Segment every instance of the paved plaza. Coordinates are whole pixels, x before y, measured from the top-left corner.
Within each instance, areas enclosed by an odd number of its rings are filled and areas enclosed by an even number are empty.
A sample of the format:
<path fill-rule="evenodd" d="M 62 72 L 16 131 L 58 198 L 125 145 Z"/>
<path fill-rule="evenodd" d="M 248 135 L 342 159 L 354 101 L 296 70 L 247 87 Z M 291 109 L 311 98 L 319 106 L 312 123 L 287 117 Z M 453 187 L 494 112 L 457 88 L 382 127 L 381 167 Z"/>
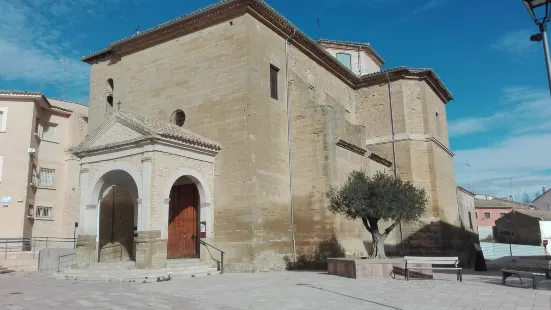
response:
<path fill-rule="evenodd" d="M 16 274 L 0 275 L 0 309 L 16 310 L 31 309 L 112 309 L 116 310 L 133 309 L 264 309 L 384 309 L 388 310 L 407 309 L 530 309 L 538 310 L 551 309 L 551 282 L 542 282 L 536 291 L 529 288 L 529 281 L 525 281 L 523 286 L 518 280 L 510 279 L 511 285 L 503 286 L 498 274 L 465 274 L 463 283 L 455 282 L 455 275 L 438 274 L 435 280 L 414 280 L 410 281 L 379 279 L 347 279 L 316 272 L 276 272 L 249 274 L 229 274 L 182 279 L 152 284 L 104 282 L 92 282 L 52 279 L 43 274 Z"/>

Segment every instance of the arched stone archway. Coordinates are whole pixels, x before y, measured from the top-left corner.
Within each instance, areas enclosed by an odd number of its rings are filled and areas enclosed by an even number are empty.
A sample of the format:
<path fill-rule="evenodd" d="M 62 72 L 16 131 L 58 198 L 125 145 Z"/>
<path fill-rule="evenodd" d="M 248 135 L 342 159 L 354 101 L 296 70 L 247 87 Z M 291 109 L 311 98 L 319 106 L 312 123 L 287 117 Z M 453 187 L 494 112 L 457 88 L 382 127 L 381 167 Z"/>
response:
<path fill-rule="evenodd" d="M 199 257 L 200 253 L 199 246 L 199 241 L 201 236 L 205 237 L 208 231 L 212 231 L 212 227 L 208 228 L 206 227 L 212 225 L 213 217 L 211 208 L 212 200 L 211 192 L 207 181 L 199 170 L 187 167 L 183 167 L 172 173 L 167 180 L 164 189 L 163 195 L 165 202 L 163 209 L 161 220 L 161 235 L 163 239 L 167 238 L 167 258 Z"/>
<path fill-rule="evenodd" d="M 135 259 L 135 253 L 134 232 L 137 228 L 139 212 L 139 205 L 140 189 L 137 184 L 136 178 L 129 174 L 136 171 L 128 171 L 119 165 L 116 169 L 108 171 L 102 174 L 91 189 L 90 198 L 90 203 L 96 205 L 96 258 L 98 262 L 107 261 L 123 261 Z"/>
<path fill-rule="evenodd" d="M 78 229 L 79 237 L 77 243 L 77 267 L 85 267 L 97 261 L 99 243 L 102 238 L 100 226 L 102 199 L 110 199 L 111 206 L 115 206 L 117 189 L 125 184 L 125 194 L 134 206 L 134 222 L 137 229 L 134 239 L 135 247 L 136 268 L 165 268 L 166 264 L 170 193 L 174 183 L 183 176 L 193 184 L 197 194 L 198 218 L 207 220 L 207 234 L 212 234 L 213 214 L 211 209 L 214 181 L 214 158 L 222 148 L 217 143 L 181 128 L 126 111 L 120 110 L 112 116 L 92 133 L 74 150 L 74 154 L 81 159 L 80 190 L 80 225 Z M 187 167 L 175 170 L 174 167 Z M 115 185 L 115 193 L 111 192 Z"/>

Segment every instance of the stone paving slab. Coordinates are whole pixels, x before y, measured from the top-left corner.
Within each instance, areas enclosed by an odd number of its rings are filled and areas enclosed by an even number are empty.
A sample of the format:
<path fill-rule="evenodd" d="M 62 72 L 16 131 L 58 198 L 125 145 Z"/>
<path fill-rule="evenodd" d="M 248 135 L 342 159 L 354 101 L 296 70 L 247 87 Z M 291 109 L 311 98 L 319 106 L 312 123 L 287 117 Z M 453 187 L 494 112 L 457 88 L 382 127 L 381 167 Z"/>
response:
<path fill-rule="evenodd" d="M 455 282 L 455 275 L 445 274 L 435 274 L 436 280 L 351 279 L 338 277 L 316 272 L 280 272 L 274 273 L 240 274 L 226 274 L 214 277 L 203 277 L 156 283 L 83 282 L 71 280 L 55 280 L 43 274 L 30 274 L 14 273 L 0 276 L 0 310 L 47 309 L 112 309 L 116 310 L 135 309 L 211 309 L 224 310 L 247 309 L 382 309 L 390 310 L 429 309 L 527 309 L 534 310 L 551 309 L 551 281 L 543 281 L 537 290 L 531 290 L 529 280 L 522 285 L 517 279 L 508 281 L 509 285 L 503 286 L 498 274 L 479 274 L 465 275 L 463 283 Z"/>

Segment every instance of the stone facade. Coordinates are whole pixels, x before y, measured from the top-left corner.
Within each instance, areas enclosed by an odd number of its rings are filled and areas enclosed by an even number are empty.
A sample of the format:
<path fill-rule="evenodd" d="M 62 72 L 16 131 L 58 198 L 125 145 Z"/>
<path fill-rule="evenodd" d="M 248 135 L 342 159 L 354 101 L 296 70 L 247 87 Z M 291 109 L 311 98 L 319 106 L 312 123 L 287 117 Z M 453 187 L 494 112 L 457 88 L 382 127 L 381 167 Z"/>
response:
<path fill-rule="evenodd" d="M 212 228 L 214 220 L 212 209 L 213 198 L 210 189 L 213 185 L 214 171 L 214 157 L 220 148 L 215 143 L 171 125 L 157 125 L 149 119 L 126 112 L 120 111 L 107 120 L 73 151 L 82 161 L 80 183 L 85 185 L 81 188 L 80 224 L 77 265 L 86 267 L 90 263 L 101 261 L 135 260 L 137 268 L 166 268 L 170 190 L 180 177 L 187 177 L 197 184 L 201 200 L 199 218 L 207 223 L 206 237 L 213 235 Z M 169 132 L 172 139 L 164 138 Z"/>
<path fill-rule="evenodd" d="M 371 174 L 392 171 L 391 117 L 388 87 L 384 72 L 359 77 L 344 68 L 319 45 L 289 27 L 285 20 L 260 0 L 236 0 L 224 2 L 161 27 L 175 27 L 170 38 L 155 30 L 139 35 L 141 44 L 135 44 L 132 38 L 120 41 L 84 59 L 91 64 L 90 109 L 90 129 L 95 130 L 119 110 L 128 110 L 168 123 L 174 111 L 180 109 L 186 113 L 185 129 L 218 142 L 223 146 L 210 166 L 202 161 L 190 161 L 184 157 L 167 157 L 162 153 L 152 154 L 148 231 L 161 230 L 161 240 L 167 215 L 157 208 L 163 197 L 159 193 L 167 188 L 162 180 L 174 169 L 191 167 L 202 175 L 204 185 L 210 189 L 207 230 L 208 241 L 226 251 L 227 271 L 277 270 L 285 267 L 285 258 L 293 255 L 293 244 L 299 256 L 312 257 L 319 250 L 320 244 L 334 236 L 349 255 L 366 256 L 370 238 L 362 224 L 328 212 L 326 193 L 329 188 L 340 185 L 350 171 L 363 168 Z M 411 252 L 440 253 L 445 250 L 446 240 L 456 238 L 445 226 L 458 226 L 456 188 L 446 126 L 445 105 L 452 98 L 432 71 L 399 68 L 389 73 L 393 106 L 393 118 L 396 135 L 397 167 L 401 177 L 425 188 L 430 197 L 426 216 L 419 222 L 404 226 L 404 237 Z M 277 68 L 277 99 L 270 98 L 270 67 Z M 398 229 L 387 239 L 394 252 L 400 241 Z M 106 84 L 109 78 L 113 81 L 113 106 L 107 101 Z M 272 25 L 258 15 L 262 15 L 276 23 Z M 295 227 L 291 221 L 291 211 L 294 215 Z M 192 24 L 197 27 L 179 27 Z"/>

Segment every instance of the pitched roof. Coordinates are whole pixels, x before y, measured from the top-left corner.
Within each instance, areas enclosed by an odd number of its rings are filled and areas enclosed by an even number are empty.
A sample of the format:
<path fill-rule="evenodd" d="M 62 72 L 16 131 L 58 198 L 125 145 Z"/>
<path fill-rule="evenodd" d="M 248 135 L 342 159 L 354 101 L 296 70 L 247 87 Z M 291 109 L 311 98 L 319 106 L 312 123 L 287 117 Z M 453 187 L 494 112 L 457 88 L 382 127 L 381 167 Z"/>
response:
<path fill-rule="evenodd" d="M 346 41 L 335 40 L 319 39 L 317 42 L 321 44 L 328 44 L 343 45 L 347 46 L 360 47 L 368 49 L 371 54 L 383 65 L 385 62 L 383 58 L 375 51 L 369 43 L 356 42 Z"/>
<path fill-rule="evenodd" d="M 477 195 L 472 192 L 460 186 L 457 186 L 457 189 L 467 194 L 470 194 L 468 195 L 475 197 L 473 196 Z"/>
<path fill-rule="evenodd" d="M 536 210 L 517 210 L 513 211 L 515 212 L 529 216 L 535 218 L 537 218 L 541 220 L 551 220 L 551 213 L 550 211 Z"/>
<path fill-rule="evenodd" d="M 73 113 L 73 110 L 62 107 L 57 105 L 53 105 L 49 100 L 50 99 L 60 101 L 83 106 L 79 103 L 73 102 L 52 98 L 47 98 L 43 93 L 39 92 L 20 91 L 16 90 L 0 90 L 0 96 L 26 97 L 35 98 L 39 98 L 43 100 L 46 104 L 48 108 L 61 112 L 68 113 Z"/>
<path fill-rule="evenodd" d="M 168 122 L 159 120 L 149 117 L 123 110 L 118 112 L 119 116 L 143 126 L 150 132 L 155 135 L 197 145 L 216 150 L 220 150 L 221 146 L 216 142 L 178 126 Z"/>
<path fill-rule="evenodd" d="M 122 140 L 118 142 L 107 145 L 103 145 L 96 147 L 91 147 L 90 145 L 95 136 L 101 134 L 105 125 L 120 120 L 130 123 L 134 127 L 143 133 L 143 137 L 130 141 L 135 142 L 147 139 L 156 138 L 164 138 L 178 141 L 216 151 L 220 151 L 221 147 L 217 142 L 201 136 L 190 131 L 170 123 L 123 110 L 120 110 L 112 116 L 95 130 L 90 136 L 72 151 L 76 154 L 83 153 L 114 146 L 129 142 Z"/>
<path fill-rule="evenodd" d="M 545 195 L 549 192 L 551 191 L 551 188 L 547 190 L 537 197 L 532 201 L 534 203 Z"/>
<path fill-rule="evenodd" d="M 497 198 L 494 198 L 490 200 L 480 199 L 475 198 L 474 202 L 475 206 L 475 208 L 501 208 L 522 209 L 529 209 L 531 205 L 528 204 L 511 201 L 506 200 Z"/>
<path fill-rule="evenodd" d="M 213 24 L 219 23 L 230 18 L 248 13 L 272 29 L 281 36 L 289 39 L 291 43 L 328 70 L 351 87 L 358 88 L 372 85 L 378 82 L 378 74 L 359 77 L 329 54 L 319 43 L 313 40 L 299 29 L 285 17 L 261 0 L 224 0 L 196 11 L 166 22 L 144 31 L 111 43 L 106 48 L 83 57 L 82 61 L 92 64 L 93 62 L 113 54 L 129 54 L 142 49 L 168 41 L 185 34 L 193 32 Z M 432 69 L 417 69 L 401 67 L 383 71 L 388 73 L 407 74 L 427 78 L 429 84 L 437 89 L 437 93 L 447 102 L 453 100 L 452 95 Z"/>

